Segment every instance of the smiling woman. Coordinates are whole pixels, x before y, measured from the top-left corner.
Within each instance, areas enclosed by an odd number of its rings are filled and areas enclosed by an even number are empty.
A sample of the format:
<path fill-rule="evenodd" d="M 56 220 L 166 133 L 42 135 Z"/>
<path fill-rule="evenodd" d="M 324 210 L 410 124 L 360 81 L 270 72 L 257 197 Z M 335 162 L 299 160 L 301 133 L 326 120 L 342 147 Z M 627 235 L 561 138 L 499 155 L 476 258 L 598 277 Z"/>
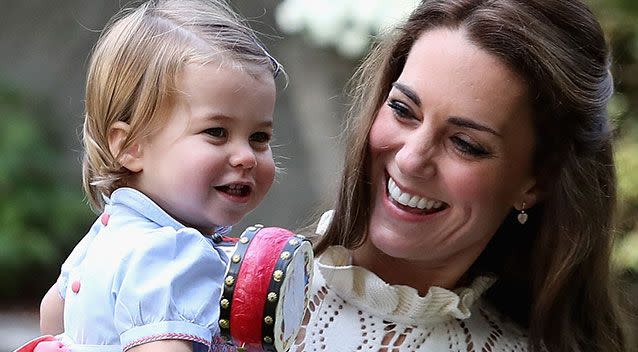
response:
<path fill-rule="evenodd" d="M 512 207 L 524 203 L 530 207 L 536 202 L 537 190 L 531 171 L 533 140 L 531 104 L 522 80 L 491 55 L 472 44 L 463 30 L 441 29 L 426 32 L 415 42 L 401 74 L 390 91 L 386 103 L 380 107 L 369 133 L 371 196 L 371 210 L 367 240 L 354 254 L 355 263 L 373 270 L 389 283 L 402 283 L 404 274 L 418 272 L 421 278 L 415 286 L 424 295 L 430 286 L 453 287 L 482 251 Z M 403 259 L 407 270 L 397 270 L 395 266 L 387 266 L 387 260 Z M 415 202 L 420 202 L 425 206 L 421 210 Z M 431 278 L 423 272 L 436 275 Z M 472 67 L 471 71 L 462 68 Z"/>
<path fill-rule="evenodd" d="M 307 312 L 304 329 L 297 342 L 297 351 L 321 350 L 338 351 L 625 351 L 628 346 L 610 282 L 609 255 L 613 238 L 610 224 L 615 201 L 615 175 L 610 140 L 612 135 L 606 108 L 613 87 L 606 44 L 600 26 L 588 8 L 579 0 L 424 0 L 406 22 L 381 40 L 366 59 L 353 80 L 353 101 L 347 126 L 345 167 L 335 208 L 319 221 L 314 299 Z"/>

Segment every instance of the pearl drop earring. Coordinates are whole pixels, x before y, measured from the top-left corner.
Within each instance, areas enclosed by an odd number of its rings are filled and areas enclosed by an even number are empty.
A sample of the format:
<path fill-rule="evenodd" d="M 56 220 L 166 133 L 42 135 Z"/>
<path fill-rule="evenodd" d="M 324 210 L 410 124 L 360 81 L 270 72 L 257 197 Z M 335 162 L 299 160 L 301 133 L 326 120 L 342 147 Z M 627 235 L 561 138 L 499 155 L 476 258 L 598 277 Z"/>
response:
<path fill-rule="evenodd" d="M 522 206 L 520 212 L 517 217 L 518 222 L 522 225 L 525 224 L 528 219 L 528 215 L 525 211 L 525 207 L 526 205 L 524 201 L 522 204 Z"/>

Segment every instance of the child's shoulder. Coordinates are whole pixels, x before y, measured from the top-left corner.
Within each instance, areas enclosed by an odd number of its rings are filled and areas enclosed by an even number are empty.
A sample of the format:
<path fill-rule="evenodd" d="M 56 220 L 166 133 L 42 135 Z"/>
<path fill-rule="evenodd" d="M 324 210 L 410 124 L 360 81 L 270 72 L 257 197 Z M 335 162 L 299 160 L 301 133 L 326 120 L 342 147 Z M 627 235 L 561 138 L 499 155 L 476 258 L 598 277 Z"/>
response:
<path fill-rule="evenodd" d="M 171 292 L 180 289 L 191 292 L 194 297 L 199 297 L 198 291 L 216 289 L 221 286 L 226 266 L 227 259 L 223 253 L 215 248 L 211 242 L 194 229 L 175 230 L 170 228 L 163 228 L 155 231 L 138 234 L 136 240 L 126 245 L 128 247 L 120 258 L 113 262 L 114 270 L 113 287 L 120 295 L 127 296 L 127 292 L 135 293 L 134 297 L 144 297 L 153 296 L 161 292 Z"/>
<path fill-rule="evenodd" d="M 182 249 L 186 247 L 211 248 L 211 241 L 195 229 L 185 227 L 177 228 L 170 226 L 162 226 L 140 216 L 132 216 L 115 212 L 108 221 L 102 224 L 93 235 L 89 232 L 86 237 L 92 238 L 90 246 L 93 252 L 111 253 L 108 255 L 120 256 L 143 255 L 147 252 L 171 251 L 175 248 Z"/>
<path fill-rule="evenodd" d="M 201 247 L 210 249 L 212 245 L 212 239 L 205 236 L 197 230 L 183 225 L 173 218 L 143 193 L 131 188 L 120 188 L 113 192 L 104 211 L 99 217 L 102 226 L 98 238 L 102 238 L 104 242 L 114 242 L 126 247 L 132 252 L 149 251 L 156 251 L 166 247 L 167 249 L 191 246 Z"/>
<path fill-rule="evenodd" d="M 196 230 L 191 228 L 176 229 L 169 227 L 163 227 L 130 235 L 130 241 L 125 255 L 129 261 L 136 261 L 147 262 L 151 258 L 158 263 L 164 262 L 168 265 L 191 265 L 196 261 L 203 262 L 216 262 L 220 260 L 220 251 L 216 250 L 211 239 L 206 237 Z"/>

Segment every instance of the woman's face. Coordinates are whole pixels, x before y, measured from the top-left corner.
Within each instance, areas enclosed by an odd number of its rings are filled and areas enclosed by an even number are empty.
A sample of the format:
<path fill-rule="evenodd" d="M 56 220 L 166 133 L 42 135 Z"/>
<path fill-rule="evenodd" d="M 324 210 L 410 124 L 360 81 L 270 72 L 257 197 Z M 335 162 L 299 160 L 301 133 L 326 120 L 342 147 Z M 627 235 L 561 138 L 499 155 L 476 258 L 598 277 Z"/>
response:
<path fill-rule="evenodd" d="M 374 120 L 369 136 L 369 151 L 371 156 L 372 206 L 367 243 L 386 255 L 406 260 L 439 263 L 464 260 L 471 262 L 478 256 L 513 206 L 520 208 L 523 200 L 529 208 L 535 201 L 535 181 L 532 175 L 531 165 L 534 142 L 530 101 L 524 82 L 495 57 L 471 43 L 462 30 L 437 29 L 423 33 L 411 49 L 404 68 Z"/>

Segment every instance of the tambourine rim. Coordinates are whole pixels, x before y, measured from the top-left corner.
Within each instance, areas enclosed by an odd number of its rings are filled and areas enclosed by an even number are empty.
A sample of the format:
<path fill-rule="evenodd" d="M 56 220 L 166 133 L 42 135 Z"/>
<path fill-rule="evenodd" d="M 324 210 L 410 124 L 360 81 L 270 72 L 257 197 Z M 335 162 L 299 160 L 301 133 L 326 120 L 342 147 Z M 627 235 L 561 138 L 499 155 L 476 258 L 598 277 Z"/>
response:
<path fill-rule="evenodd" d="M 276 351 L 274 329 L 276 325 L 276 313 L 280 300 L 281 288 L 287 277 L 286 273 L 294 254 L 301 248 L 303 243 L 310 243 L 306 238 L 300 235 L 296 235 L 288 230 L 274 227 L 269 228 L 290 232 L 279 252 L 280 256 L 275 262 L 269 276 L 270 278 L 262 312 L 260 341 L 263 349 L 267 351 Z M 237 340 L 233 337 L 231 329 L 232 325 L 232 309 L 235 298 L 235 290 L 237 278 L 240 273 L 244 259 L 258 232 L 265 228 L 261 225 L 247 227 L 240 237 L 235 250 L 231 256 L 228 270 L 225 278 L 225 282 L 220 303 L 220 318 L 219 322 L 220 334 L 225 341 L 237 344 Z M 304 272 L 310 274 L 308 280 L 312 279 L 312 270 L 308 270 L 308 263 L 304 264 Z M 268 299 L 269 293 L 276 293 L 276 299 L 272 301 Z M 276 280 L 273 275 L 277 270 L 281 270 L 281 276 Z M 265 318 L 269 316 L 274 320 L 269 325 Z M 286 251 L 290 255 L 286 258 L 280 255 Z M 311 257 L 307 260 L 312 261 L 312 249 L 308 252 Z M 305 302 L 310 298 L 304 293 Z M 304 287 L 308 285 L 309 281 Z"/>
<path fill-rule="evenodd" d="M 294 252 L 304 256 L 308 254 L 307 263 L 305 258 L 301 258 L 304 262 L 303 269 L 304 273 L 302 274 L 308 276 L 308 282 L 304 284 L 304 302 L 308 302 L 310 298 L 310 291 L 307 286 L 309 286 L 312 281 L 312 268 L 308 267 L 313 265 L 312 263 L 312 247 L 309 241 L 301 241 L 301 243 L 296 247 Z M 282 298 L 285 292 L 282 292 L 288 279 L 290 278 L 291 269 L 286 270 L 286 276 L 281 282 L 280 287 L 276 289 L 280 292 L 280 296 L 274 307 L 274 316 L 280 316 L 278 315 L 283 309 L 283 302 Z M 282 322 L 276 319 L 272 325 L 271 332 L 273 338 L 281 326 Z M 286 350 L 286 347 L 289 347 L 291 341 L 287 340 L 281 340 L 281 343 L 283 343 L 282 350 Z M 295 333 L 291 336 L 293 340 L 296 335 L 302 327 L 298 326 L 294 328 Z M 286 265 L 290 267 L 293 263 L 294 256 L 292 256 Z M 302 322 L 305 313 L 305 309 L 302 311 L 300 323 Z M 274 339 L 276 348 L 277 346 L 278 339 Z M 266 315 L 266 306 L 263 313 Z M 305 250 L 303 246 L 307 246 Z"/>

